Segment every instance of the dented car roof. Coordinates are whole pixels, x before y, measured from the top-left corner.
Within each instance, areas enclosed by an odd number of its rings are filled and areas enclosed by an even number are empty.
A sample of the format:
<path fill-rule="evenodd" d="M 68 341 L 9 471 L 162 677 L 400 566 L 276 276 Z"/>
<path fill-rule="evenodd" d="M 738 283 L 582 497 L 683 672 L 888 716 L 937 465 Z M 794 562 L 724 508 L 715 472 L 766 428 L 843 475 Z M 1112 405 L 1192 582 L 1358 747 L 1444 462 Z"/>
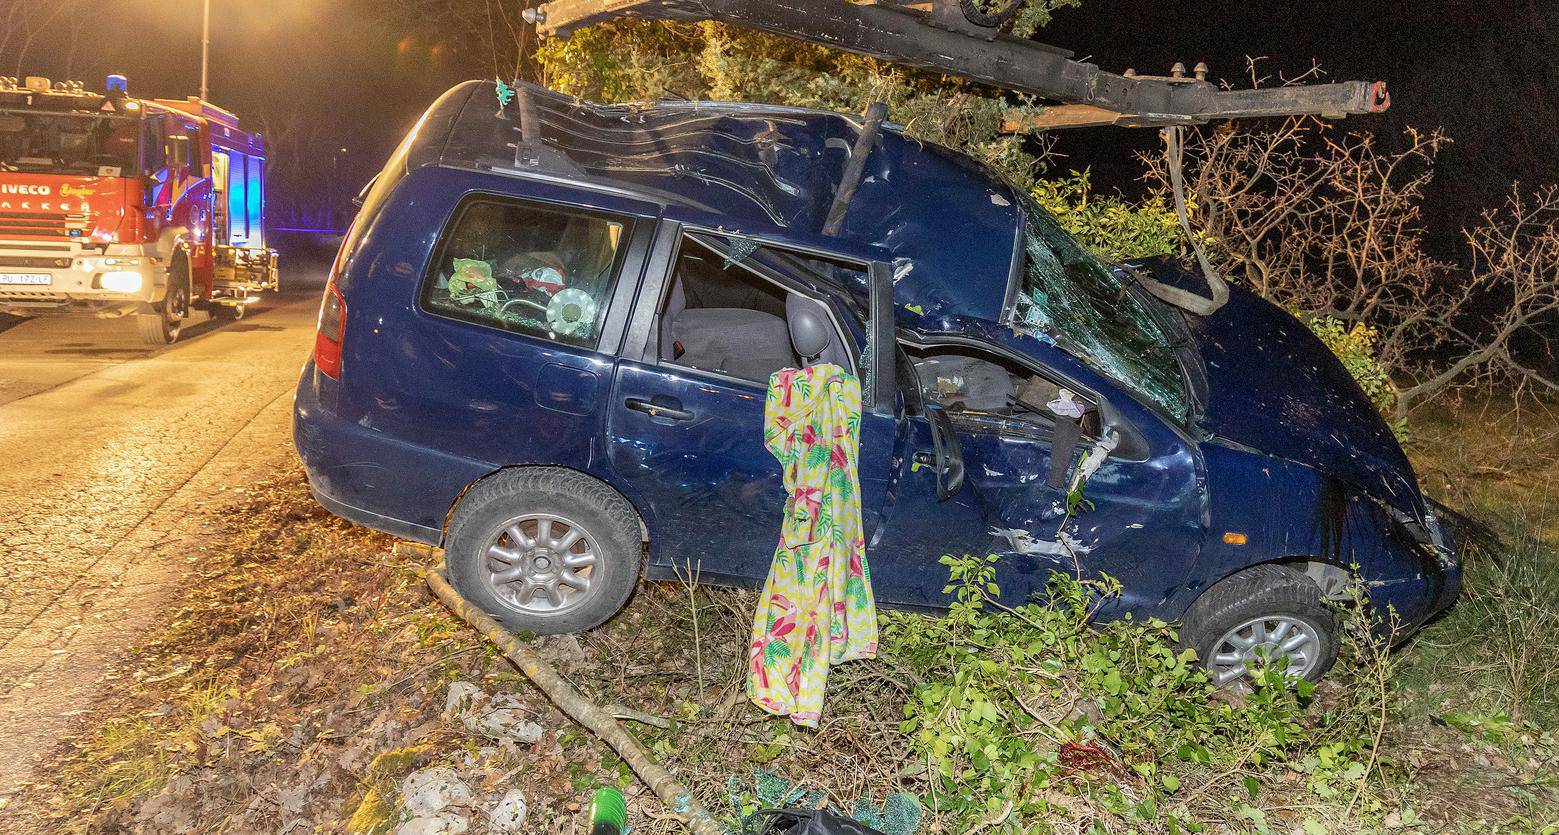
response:
<path fill-rule="evenodd" d="M 900 304 L 937 314 L 995 320 L 1001 318 L 1013 268 L 1021 214 L 1012 187 L 963 154 L 904 136 L 901 129 L 887 124 L 879 131 L 839 235 L 829 239 L 821 231 L 852 147 L 861 132 L 863 120 L 825 111 L 750 103 L 671 101 L 645 105 L 602 105 L 566 96 L 532 85 L 521 85 L 519 100 L 500 108 L 494 82 L 470 81 L 451 89 L 428 115 L 422 141 L 439 146 L 421 161 L 504 172 L 550 174 L 622 189 L 678 209 L 679 218 L 735 233 L 781 232 L 787 240 L 824 246 L 841 240 L 913 266 L 901 271 L 895 290 Z M 540 137 L 526 137 L 522 112 L 535 112 Z"/>
<path fill-rule="evenodd" d="M 448 91 L 426 114 L 408 149 L 408 168 L 437 165 L 564 179 L 626 193 L 667 206 L 667 215 L 712 229 L 840 250 L 853 249 L 896 261 L 894 295 L 900 309 L 917 313 L 928 331 L 995 332 L 1013 304 L 1024 253 L 1022 199 L 1012 186 L 963 154 L 906 137 L 892 124 L 878 132 L 839 236 L 830 238 L 821 230 L 864 120 L 829 112 L 764 104 L 696 101 L 605 106 L 523 84 L 518 99 L 500 107 L 496 83 L 470 80 Z M 1213 391 L 1199 420 L 1203 430 L 1338 477 L 1407 512 L 1421 511 L 1422 502 L 1411 467 L 1382 420 L 1346 373 L 1301 324 L 1267 302 L 1237 290 L 1235 302 L 1213 318 L 1186 317 Z M 1162 260 L 1150 266 L 1160 279 L 1193 288 L 1199 280 Z M 533 112 L 539 132 L 525 135 L 524 112 Z"/>

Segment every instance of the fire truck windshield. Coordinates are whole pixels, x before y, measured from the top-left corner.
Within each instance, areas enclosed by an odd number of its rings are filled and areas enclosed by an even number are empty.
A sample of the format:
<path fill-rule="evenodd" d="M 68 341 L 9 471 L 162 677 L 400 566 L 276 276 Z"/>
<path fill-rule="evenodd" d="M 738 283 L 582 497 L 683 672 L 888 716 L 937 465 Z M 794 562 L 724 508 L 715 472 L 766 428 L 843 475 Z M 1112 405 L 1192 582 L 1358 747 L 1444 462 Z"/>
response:
<path fill-rule="evenodd" d="M 0 171 L 108 176 L 135 176 L 139 170 L 138 120 L 122 116 L 73 113 L 44 113 L 0 108 Z"/>

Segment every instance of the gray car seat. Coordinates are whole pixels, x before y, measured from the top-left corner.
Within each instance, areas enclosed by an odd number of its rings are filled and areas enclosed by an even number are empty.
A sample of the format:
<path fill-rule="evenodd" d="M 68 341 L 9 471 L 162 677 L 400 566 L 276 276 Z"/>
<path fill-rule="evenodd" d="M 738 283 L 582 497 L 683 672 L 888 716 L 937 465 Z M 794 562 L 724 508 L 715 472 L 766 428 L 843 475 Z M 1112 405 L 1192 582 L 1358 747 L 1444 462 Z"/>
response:
<path fill-rule="evenodd" d="M 800 310 L 811 309 L 825 322 L 831 322 L 826 305 L 811 298 L 791 293 L 786 300 L 786 311 L 788 320 L 794 320 Z M 813 363 L 832 363 L 847 371 L 850 369 L 848 354 L 837 338 L 829 341 L 828 346 Z"/>
<path fill-rule="evenodd" d="M 672 346 L 680 344 L 683 351 L 677 362 L 704 370 L 716 371 L 747 380 L 766 381 L 772 373 L 782 368 L 797 365 L 786 321 L 769 313 L 737 308 L 688 308 L 676 315 L 671 327 Z"/>

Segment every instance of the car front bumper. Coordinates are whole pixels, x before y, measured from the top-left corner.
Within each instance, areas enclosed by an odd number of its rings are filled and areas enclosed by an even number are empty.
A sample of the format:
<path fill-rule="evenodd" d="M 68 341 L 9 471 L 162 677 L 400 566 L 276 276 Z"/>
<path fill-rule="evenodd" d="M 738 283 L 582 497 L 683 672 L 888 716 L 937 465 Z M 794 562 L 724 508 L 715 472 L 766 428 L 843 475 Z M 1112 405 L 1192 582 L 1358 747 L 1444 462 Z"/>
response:
<path fill-rule="evenodd" d="M 78 314 L 113 316 L 145 311 L 165 296 L 167 283 L 164 261 L 140 247 L 114 247 L 104 251 L 73 246 L 69 248 L 13 243 L 0 248 L 0 311 L 23 315 Z"/>

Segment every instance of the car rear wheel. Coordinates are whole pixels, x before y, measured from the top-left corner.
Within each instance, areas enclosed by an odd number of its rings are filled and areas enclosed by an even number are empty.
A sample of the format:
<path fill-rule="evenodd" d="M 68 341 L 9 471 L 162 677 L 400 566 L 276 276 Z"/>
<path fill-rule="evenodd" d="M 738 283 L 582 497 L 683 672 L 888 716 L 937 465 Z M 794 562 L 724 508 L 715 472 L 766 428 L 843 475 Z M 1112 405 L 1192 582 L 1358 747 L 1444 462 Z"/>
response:
<path fill-rule="evenodd" d="M 1217 583 L 1201 595 L 1184 616 L 1179 634 L 1183 646 L 1194 650 L 1215 685 L 1233 690 L 1249 690 L 1252 672 L 1261 664 L 1275 664 L 1280 657 L 1287 660 L 1286 674 L 1294 679 L 1319 680 L 1336 660 L 1339 644 L 1339 625 L 1334 611 L 1323 601 L 1320 587 L 1306 575 L 1283 565 L 1262 565 L 1247 569 Z"/>
<path fill-rule="evenodd" d="M 597 480 L 566 469 L 507 470 L 481 482 L 454 509 L 444 554 L 451 583 L 462 595 L 513 631 L 554 634 L 584 631 L 604 623 L 625 605 L 639 577 L 642 547 L 637 515 L 623 498 Z"/>
<path fill-rule="evenodd" d="M 190 307 L 190 285 L 188 262 L 181 258 L 176 260 L 170 271 L 168 286 L 164 299 L 156 305 L 154 312 L 137 314 L 137 328 L 144 343 L 151 345 L 167 345 L 176 341 L 181 331 L 183 319 L 188 316 Z"/>

